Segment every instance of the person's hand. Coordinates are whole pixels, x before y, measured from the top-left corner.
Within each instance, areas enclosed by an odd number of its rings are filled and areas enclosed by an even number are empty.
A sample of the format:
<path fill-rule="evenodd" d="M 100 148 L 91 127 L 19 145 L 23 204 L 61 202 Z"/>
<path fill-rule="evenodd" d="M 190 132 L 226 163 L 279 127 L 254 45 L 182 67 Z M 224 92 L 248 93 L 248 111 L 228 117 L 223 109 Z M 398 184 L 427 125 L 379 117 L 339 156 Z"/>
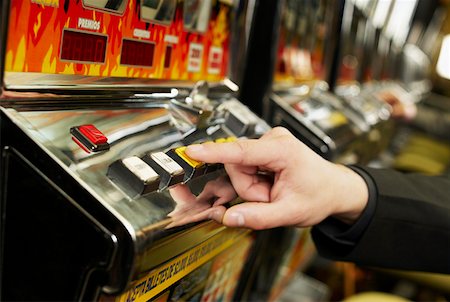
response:
<path fill-rule="evenodd" d="M 254 229 L 262 229 L 280 226 L 311 226 L 320 222 L 329 216 L 333 216 L 347 223 L 352 223 L 357 219 L 367 204 L 368 194 L 368 189 L 363 179 L 349 168 L 326 161 L 293 136 L 289 131 L 280 127 L 276 127 L 258 139 L 239 140 L 228 143 L 209 143 L 187 146 L 186 154 L 194 159 L 208 163 L 223 163 L 228 174 L 235 191 L 246 202 L 235 205 L 227 209 L 220 205 L 214 205 L 206 210 L 209 217 L 228 226 L 239 227 L 248 227 Z M 273 178 L 267 178 L 268 173 L 273 174 Z"/>
<path fill-rule="evenodd" d="M 391 106 L 391 114 L 393 118 L 409 121 L 413 120 L 417 114 L 417 107 L 415 103 L 406 97 L 402 97 L 399 93 L 387 91 L 383 92 L 380 92 L 378 95 L 379 98 Z"/>

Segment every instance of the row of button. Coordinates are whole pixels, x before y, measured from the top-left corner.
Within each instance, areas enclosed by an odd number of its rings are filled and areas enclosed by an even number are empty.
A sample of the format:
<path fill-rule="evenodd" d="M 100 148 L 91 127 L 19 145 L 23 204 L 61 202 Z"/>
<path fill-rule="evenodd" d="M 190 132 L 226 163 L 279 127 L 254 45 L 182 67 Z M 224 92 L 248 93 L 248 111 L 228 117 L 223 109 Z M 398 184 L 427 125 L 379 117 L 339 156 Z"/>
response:
<path fill-rule="evenodd" d="M 187 146 L 183 146 L 164 152 L 158 152 L 146 154 L 142 158 L 133 156 L 113 162 L 109 167 L 107 174 L 109 178 L 126 192 L 130 192 L 133 197 L 137 195 L 144 195 L 151 192 L 164 190 L 174 185 L 181 183 L 186 183 L 196 177 L 213 172 L 221 168 L 221 164 L 214 163 L 210 164 L 197 161 L 187 156 L 185 152 Z M 236 141 L 235 137 L 221 138 L 214 141 L 218 143 Z"/>

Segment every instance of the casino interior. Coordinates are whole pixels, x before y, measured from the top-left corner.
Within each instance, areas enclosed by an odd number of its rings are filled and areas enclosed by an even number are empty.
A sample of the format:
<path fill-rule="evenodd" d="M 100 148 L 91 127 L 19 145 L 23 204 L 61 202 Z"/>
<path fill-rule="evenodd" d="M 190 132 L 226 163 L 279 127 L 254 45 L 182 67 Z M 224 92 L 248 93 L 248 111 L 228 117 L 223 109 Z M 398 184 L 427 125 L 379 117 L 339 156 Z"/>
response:
<path fill-rule="evenodd" d="M 334 163 L 393 169 L 403 172 L 450 177 L 450 0 L 30 0 L 5 0 L 1 1 L 0 38 L 0 301 L 301 301 L 450 301 L 450 276 L 442 274 L 379 268 L 325 259 L 317 253 L 309 228 L 283 227 L 261 230 L 227 227 L 199 214 L 213 205 L 220 196 L 204 197 L 203 189 L 228 178 L 223 164 L 200 162 L 186 156 L 186 146 L 210 142 L 223 143 L 258 138 L 275 126 L 283 126 L 320 156 Z M 190 196 L 176 196 L 170 189 L 182 184 L 191 190 Z M 248 201 L 234 197 L 226 202 L 228 207 Z"/>

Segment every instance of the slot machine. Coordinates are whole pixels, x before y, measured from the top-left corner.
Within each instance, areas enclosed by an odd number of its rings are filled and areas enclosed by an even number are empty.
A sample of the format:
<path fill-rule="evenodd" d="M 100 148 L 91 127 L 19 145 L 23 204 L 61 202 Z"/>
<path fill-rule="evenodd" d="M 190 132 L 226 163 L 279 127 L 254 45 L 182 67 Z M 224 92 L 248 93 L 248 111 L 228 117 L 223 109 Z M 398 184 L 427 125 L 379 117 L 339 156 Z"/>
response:
<path fill-rule="evenodd" d="M 337 71 L 336 65 L 340 42 L 340 34 L 344 9 L 343 2 L 325 1 L 287 1 L 283 9 L 279 31 L 279 37 L 272 90 L 268 103 L 267 109 L 264 115 L 271 125 L 281 125 L 287 127 L 301 140 L 319 154 L 330 160 L 343 163 L 354 163 L 359 161 L 360 157 L 357 152 L 359 143 L 357 139 L 366 131 L 367 125 L 363 119 L 334 94 L 330 90 Z"/>
<path fill-rule="evenodd" d="M 386 24 L 392 9 L 393 1 L 346 1 L 343 19 L 343 24 L 347 24 L 341 32 L 343 39 L 342 52 L 338 58 L 337 85 L 333 88 L 336 95 L 362 119 L 367 126 L 364 132 L 365 141 L 360 146 L 360 163 L 368 163 L 376 159 L 388 146 L 394 133 L 394 124 L 390 116 L 390 107 L 381 97 L 389 91 L 399 90 L 393 81 L 388 82 L 380 81 L 380 73 L 389 78 L 387 72 L 390 67 L 388 58 L 391 45 L 390 41 L 385 34 Z"/>
<path fill-rule="evenodd" d="M 244 229 L 229 229 L 201 215 L 202 210 L 211 206 L 217 196 L 197 201 L 205 186 L 227 177 L 222 166 L 194 161 L 183 152 L 186 145 L 211 141 L 224 142 L 245 137 L 258 137 L 270 128 L 235 97 L 239 87 L 228 76 L 243 50 L 233 47 L 235 20 L 243 20 L 253 6 L 232 1 L 192 0 L 101 0 L 13 0 L 2 1 L 0 141 L 1 149 L 0 300 L 32 300 L 49 301 L 88 300 L 111 301 L 237 301 L 247 286 L 245 269 L 257 255 L 254 232 Z M 181 183 L 188 189 L 185 197 L 174 196 L 171 188 Z"/>

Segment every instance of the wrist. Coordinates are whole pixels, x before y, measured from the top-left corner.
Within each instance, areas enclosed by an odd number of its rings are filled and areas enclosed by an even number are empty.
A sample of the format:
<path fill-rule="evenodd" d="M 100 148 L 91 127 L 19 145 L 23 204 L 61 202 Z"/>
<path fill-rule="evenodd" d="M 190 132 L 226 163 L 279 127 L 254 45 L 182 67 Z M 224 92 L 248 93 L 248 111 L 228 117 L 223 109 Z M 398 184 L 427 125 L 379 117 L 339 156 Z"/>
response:
<path fill-rule="evenodd" d="M 336 165 L 336 170 L 337 168 L 339 177 L 336 178 L 336 188 L 334 196 L 332 197 L 334 205 L 334 210 L 331 216 L 347 224 L 352 224 L 359 218 L 366 207 L 368 202 L 369 194 L 368 188 L 366 183 L 362 177 L 351 169 L 342 165 Z"/>

